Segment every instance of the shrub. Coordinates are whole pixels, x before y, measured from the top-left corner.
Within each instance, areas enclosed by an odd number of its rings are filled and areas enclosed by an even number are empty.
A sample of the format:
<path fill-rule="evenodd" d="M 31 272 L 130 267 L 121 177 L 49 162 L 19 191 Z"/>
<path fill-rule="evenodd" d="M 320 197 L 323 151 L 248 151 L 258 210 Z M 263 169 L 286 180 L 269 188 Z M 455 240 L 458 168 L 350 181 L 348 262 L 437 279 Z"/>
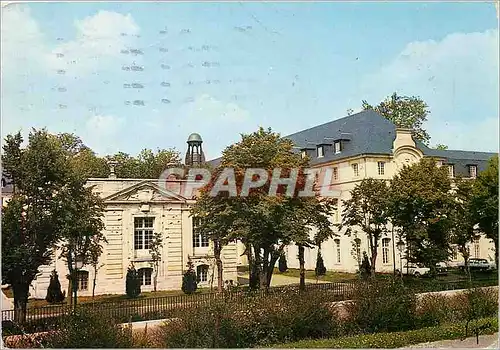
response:
<path fill-rule="evenodd" d="M 349 327 L 356 329 L 360 332 L 365 333 L 408 330 L 414 328 L 416 324 L 416 296 L 397 279 L 386 281 L 372 281 L 368 283 L 361 282 L 356 285 L 353 292 L 353 301 L 348 303 L 347 307 Z"/>
<path fill-rule="evenodd" d="M 50 282 L 47 290 L 47 294 L 45 300 L 49 303 L 59 303 L 63 301 L 64 301 L 65 297 L 61 289 L 61 285 L 59 281 L 58 275 L 56 270 L 53 270 L 50 277 Z"/>
<path fill-rule="evenodd" d="M 282 273 L 286 272 L 288 270 L 286 258 L 285 254 L 281 254 L 279 260 L 278 264 L 279 266 L 279 271 Z"/>
<path fill-rule="evenodd" d="M 175 348 L 214 347 L 225 347 L 234 348 L 262 346 L 279 342 L 336 335 L 337 325 L 336 319 L 324 304 L 326 297 L 325 293 L 320 291 L 310 292 L 302 294 L 297 291 L 284 289 L 280 294 L 263 296 L 255 295 L 247 296 L 244 303 L 235 303 L 228 299 L 218 299 L 209 305 L 185 311 L 180 320 L 161 326 L 157 336 L 156 343 L 161 347 Z"/>
<path fill-rule="evenodd" d="M 141 291 L 141 282 L 138 274 L 134 267 L 135 266 L 130 266 L 127 271 L 126 280 L 126 293 L 129 298 L 136 298 L 140 295 Z"/>
<path fill-rule="evenodd" d="M 322 276 L 326 274 L 326 269 L 321 253 L 318 251 L 317 259 L 316 264 L 315 272 L 316 276 Z"/>
<path fill-rule="evenodd" d="M 183 277 L 182 287 L 182 291 L 187 294 L 191 294 L 195 292 L 197 289 L 197 277 L 195 272 L 194 271 L 192 262 L 189 259 L 188 264 L 188 269 L 185 273 Z"/>
<path fill-rule="evenodd" d="M 44 339 L 42 343 L 44 347 L 55 348 L 128 348 L 133 347 L 132 335 L 130 330 L 121 326 L 111 319 L 100 314 L 94 313 L 84 310 L 78 310 L 77 313 L 67 316 L 61 318 L 56 331 L 52 332 Z"/>

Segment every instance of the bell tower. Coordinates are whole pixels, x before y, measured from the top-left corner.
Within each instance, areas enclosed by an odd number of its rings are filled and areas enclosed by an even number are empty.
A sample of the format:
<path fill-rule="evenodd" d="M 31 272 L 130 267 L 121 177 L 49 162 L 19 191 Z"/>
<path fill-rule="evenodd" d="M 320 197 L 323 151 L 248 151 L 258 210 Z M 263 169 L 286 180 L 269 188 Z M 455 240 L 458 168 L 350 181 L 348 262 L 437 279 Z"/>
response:
<path fill-rule="evenodd" d="M 187 142 L 188 148 L 185 159 L 185 165 L 190 166 L 199 166 L 205 162 L 205 157 L 202 149 L 202 145 L 203 141 L 200 135 L 196 133 L 192 133 L 188 138 Z"/>

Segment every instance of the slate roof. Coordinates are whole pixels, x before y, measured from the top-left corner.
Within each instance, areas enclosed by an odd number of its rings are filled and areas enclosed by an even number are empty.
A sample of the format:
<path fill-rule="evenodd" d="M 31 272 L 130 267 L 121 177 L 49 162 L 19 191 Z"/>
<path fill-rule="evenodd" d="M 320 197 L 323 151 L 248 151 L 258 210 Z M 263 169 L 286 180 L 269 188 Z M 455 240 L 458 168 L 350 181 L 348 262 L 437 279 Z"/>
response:
<path fill-rule="evenodd" d="M 305 148 L 310 148 L 311 165 L 319 164 L 357 155 L 372 154 L 391 155 L 393 144 L 396 134 L 396 128 L 394 124 L 374 111 L 367 110 L 349 116 L 328 122 L 284 137 L 293 141 L 297 152 Z M 415 145 L 427 156 L 443 158 L 446 163 L 454 164 L 455 174 L 468 175 L 468 165 L 477 165 L 479 172 L 486 168 L 488 159 L 496 153 L 453 150 L 438 150 L 429 148 L 417 140 Z M 316 146 L 322 144 L 330 144 L 337 139 L 350 139 L 342 143 L 342 151 L 336 155 L 330 147 L 325 148 L 324 157 L 320 158 L 316 157 Z M 208 162 L 214 167 L 221 163 L 221 157 Z"/>

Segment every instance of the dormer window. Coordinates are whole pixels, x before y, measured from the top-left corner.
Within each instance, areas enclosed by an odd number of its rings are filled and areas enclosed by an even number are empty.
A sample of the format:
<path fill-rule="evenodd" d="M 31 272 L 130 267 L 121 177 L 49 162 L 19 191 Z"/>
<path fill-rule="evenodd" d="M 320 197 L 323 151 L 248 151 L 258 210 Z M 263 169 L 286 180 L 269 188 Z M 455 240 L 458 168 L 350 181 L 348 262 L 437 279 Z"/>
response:
<path fill-rule="evenodd" d="M 324 157 L 324 150 L 323 146 L 318 146 L 317 149 L 317 157 L 320 158 Z"/>
<path fill-rule="evenodd" d="M 477 174 L 477 165 L 469 165 L 469 177 L 472 178 L 476 178 Z"/>
<path fill-rule="evenodd" d="M 337 154 L 341 152 L 341 142 L 339 141 L 335 141 L 334 144 L 334 153 Z"/>
<path fill-rule="evenodd" d="M 306 158 L 307 154 L 308 153 L 304 150 L 302 150 L 301 153 L 301 158 Z"/>

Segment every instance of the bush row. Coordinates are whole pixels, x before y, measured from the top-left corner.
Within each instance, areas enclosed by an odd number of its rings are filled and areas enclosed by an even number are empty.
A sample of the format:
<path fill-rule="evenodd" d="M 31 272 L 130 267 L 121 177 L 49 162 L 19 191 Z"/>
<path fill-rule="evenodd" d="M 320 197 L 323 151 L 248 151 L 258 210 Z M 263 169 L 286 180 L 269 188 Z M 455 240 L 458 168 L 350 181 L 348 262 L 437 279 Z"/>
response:
<path fill-rule="evenodd" d="M 472 289 L 454 296 L 424 295 L 418 303 L 416 295 L 397 281 L 385 282 L 359 285 L 354 290 L 355 300 L 344 304 L 344 308 L 333 307 L 331 302 L 335 300 L 335 295 L 328 291 L 316 291 L 300 292 L 294 289 L 285 289 L 279 294 L 265 296 L 259 295 L 247 297 L 244 303 L 221 299 L 202 307 L 183 310 L 178 319 L 163 325 L 139 340 L 128 330 L 117 325 L 117 321 L 81 310 L 79 314 L 61 319 L 56 331 L 39 341 L 45 347 L 65 348 L 70 347 L 110 347 L 119 348 L 142 347 L 181 348 L 232 348 L 253 347 L 298 341 L 304 339 L 337 338 L 365 334 L 413 330 L 459 320 L 468 321 L 496 315 L 498 308 L 498 291 L 489 289 Z"/>

